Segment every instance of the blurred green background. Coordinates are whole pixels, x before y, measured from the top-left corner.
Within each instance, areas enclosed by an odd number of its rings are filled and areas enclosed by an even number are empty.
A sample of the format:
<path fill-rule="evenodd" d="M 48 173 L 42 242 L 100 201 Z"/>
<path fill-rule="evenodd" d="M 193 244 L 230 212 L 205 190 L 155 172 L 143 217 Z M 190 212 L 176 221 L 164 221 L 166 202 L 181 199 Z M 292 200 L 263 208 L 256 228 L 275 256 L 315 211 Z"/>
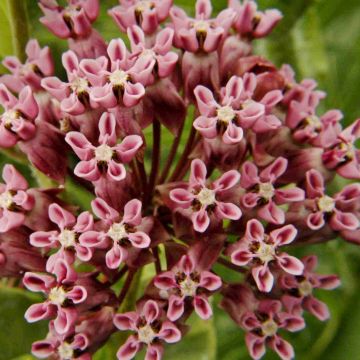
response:
<path fill-rule="evenodd" d="M 256 52 L 267 57 L 278 65 L 289 63 L 297 70 L 297 80 L 306 77 L 314 77 L 319 83 L 319 88 L 329 93 L 321 109 L 340 108 L 345 116 L 345 123 L 350 124 L 360 113 L 360 0 L 341 1 L 337 0 L 258 0 L 260 10 L 275 7 L 283 12 L 284 18 L 278 27 L 268 39 L 256 41 Z M 360 339 L 358 334 L 360 321 L 360 249 L 338 240 L 322 246 L 314 246 L 296 250 L 296 255 L 317 254 L 320 259 L 320 273 L 338 273 L 342 280 L 342 288 L 331 292 L 319 292 L 318 296 L 330 306 L 332 317 L 327 323 L 321 323 L 306 315 L 307 329 L 299 334 L 286 334 L 285 337 L 293 343 L 296 351 L 296 358 L 303 360 L 355 360 L 360 359 Z M 249 359 L 244 343 L 243 334 L 225 314 L 215 306 L 215 319 L 203 323 L 192 318 L 193 328 L 184 341 L 167 349 L 165 359 L 178 360 L 236 360 Z M 23 360 L 33 358 L 26 355 L 33 340 L 42 338 L 46 332 L 46 324 L 26 325 L 23 319 L 23 313 L 30 303 L 37 300 L 37 296 L 26 294 L 20 290 L 9 289 L 1 282 L 0 287 L 0 360 Z M 30 36 L 39 39 L 41 46 L 48 45 L 52 48 L 57 66 L 57 71 L 61 72 L 61 52 L 66 49 L 66 41 L 58 40 L 37 22 L 40 15 L 36 0 L 23 0 L 22 5 L 28 7 L 28 16 L 21 12 L 14 20 L 8 6 L 15 0 L 0 0 L 0 58 L 14 53 L 14 47 L 19 46 L 11 37 L 14 21 L 18 21 L 25 32 L 27 18 L 30 24 Z M 101 15 L 95 25 L 107 40 L 121 35 L 106 13 L 107 9 L 117 4 L 117 0 L 101 0 Z M 110 359 L 114 358 L 114 352 L 119 344 L 114 338 L 110 343 L 95 356 L 95 360 Z M 184 7 L 189 14 L 193 14 L 194 0 L 179 0 L 174 2 Z M 213 0 L 213 9 L 217 12 L 226 6 L 226 0 Z M 237 280 L 220 267 L 215 270 L 231 281 Z M 9 160 L 4 154 L 0 154 L 0 167 Z M 269 352 L 264 359 L 276 359 L 274 355 Z M 165 137 L 165 144 L 170 144 L 173 138 Z M 220 299 L 214 298 L 214 305 Z"/>

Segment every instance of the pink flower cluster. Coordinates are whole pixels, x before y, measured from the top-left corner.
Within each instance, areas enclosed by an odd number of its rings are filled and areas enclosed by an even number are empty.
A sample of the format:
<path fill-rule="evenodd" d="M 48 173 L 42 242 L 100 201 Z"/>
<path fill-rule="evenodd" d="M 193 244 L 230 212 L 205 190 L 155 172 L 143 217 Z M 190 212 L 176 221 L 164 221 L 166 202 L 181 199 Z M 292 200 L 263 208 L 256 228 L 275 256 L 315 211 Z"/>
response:
<path fill-rule="evenodd" d="M 220 306 L 246 334 L 245 341 L 252 359 L 261 359 L 268 346 L 284 360 L 293 359 L 294 351 L 285 334 L 305 329 L 304 310 L 321 320 L 329 319 L 328 306 L 316 298 L 317 289 L 334 289 L 340 284 L 337 276 L 316 274 L 317 257 L 305 246 L 308 255 L 299 259 L 294 248 L 340 238 L 360 244 L 360 150 L 355 146 L 360 134 L 360 118 L 344 130 L 341 125 L 342 113 L 335 109 L 319 115 L 318 106 L 325 95 L 311 78 L 297 82 L 289 64 L 278 69 L 269 61 L 252 53 L 252 42 L 270 33 L 283 16 L 276 10 L 258 11 L 255 1 L 230 0 L 228 8 L 214 17 L 210 0 L 196 0 L 194 19 L 168 0 L 123 0 L 108 13 L 119 28 L 119 38 L 106 43 L 93 26 L 99 12 L 100 0 L 69 0 L 65 8 L 54 0 L 39 0 L 44 15 L 40 20 L 55 36 L 68 40 L 69 49 L 61 56 L 67 79 L 56 78 L 50 49 L 31 39 L 26 48 L 27 60 L 23 63 L 15 57 L 6 57 L 3 63 L 10 73 L 0 76 L 0 146 L 53 181 L 53 188 L 30 188 L 26 179 L 10 164 L 4 165 L 0 187 L 0 276 L 20 279 L 29 291 L 42 293 L 44 301 L 31 305 L 24 316 L 28 322 L 47 320 L 49 325 L 48 337 L 33 344 L 32 353 L 39 358 L 88 360 L 117 331 L 131 331 L 130 335 L 117 352 L 118 360 L 131 359 L 144 347 L 146 360 L 161 360 L 165 346 L 186 339 L 187 321 L 193 313 L 205 321 L 212 316 L 215 303 L 209 299 L 216 293 L 221 297 Z M 92 196 L 91 204 L 79 204 L 74 190 L 67 189 L 70 180 Z M 231 282 L 220 276 L 219 266 L 233 272 L 237 282 Z M 335 178 L 357 180 L 334 192 Z M 170 148 L 162 148 L 165 127 L 173 140 Z M 127 34 L 130 44 L 128 49 L 123 40 Z M 151 139 L 144 131 L 152 126 Z M 190 128 L 188 138 L 184 140 L 185 128 Z M 135 293 L 139 297 L 131 303 Z"/>

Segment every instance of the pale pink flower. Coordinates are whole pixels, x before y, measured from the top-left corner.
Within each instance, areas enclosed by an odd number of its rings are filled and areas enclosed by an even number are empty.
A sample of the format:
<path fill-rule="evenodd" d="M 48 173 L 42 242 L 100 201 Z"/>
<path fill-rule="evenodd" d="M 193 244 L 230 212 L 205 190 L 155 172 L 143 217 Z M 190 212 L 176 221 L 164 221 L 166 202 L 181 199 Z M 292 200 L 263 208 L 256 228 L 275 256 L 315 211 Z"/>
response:
<path fill-rule="evenodd" d="M 128 202 L 124 207 L 123 216 L 120 216 L 119 212 L 112 208 L 101 198 L 96 198 L 92 203 L 93 212 L 101 219 L 104 224 L 104 229 L 101 231 L 89 230 L 80 235 L 79 241 L 83 246 L 95 249 L 107 249 L 105 259 L 107 267 L 111 269 L 116 269 L 127 259 L 129 251 L 133 248 L 140 249 L 149 248 L 151 240 L 148 234 L 144 230 L 148 229 L 149 225 L 147 220 L 141 216 L 142 204 L 139 200 L 135 199 Z"/>
<path fill-rule="evenodd" d="M 141 137 L 137 135 L 132 135 L 126 136 L 120 144 L 117 144 L 116 129 L 116 121 L 114 115 L 109 113 L 103 113 L 99 121 L 99 145 L 95 146 L 89 142 L 85 136 L 79 132 L 68 132 L 65 138 L 66 142 L 70 145 L 81 161 L 77 165 L 74 170 L 75 175 L 90 181 L 97 181 L 103 176 L 107 176 L 116 181 L 120 181 L 126 178 L 126 170 L 123 164 L 131 161 L 144 142 Z"/>
<path fill-rule="evenodd" d="M 191 162 L 191 171 L 188 186 L 185 188 L 177 188 L 170 191 L 170 199 L 175 203 L 177 207 L 184 209 L 188 209 L 189 215 L 193 223 L 194 229 L 199 232 L 205 232 L 210 224 L 212 215 L 217 220 L 229 219 L 232 220 L 238 220 L 241 216 L 241 211 L 235 204 L 228 202 L 223 202 L 219 199 L 226 191 L 234 187 L 240 181 L 240 175 L 238 171 L 234 170 L 229 171 L 223 174 L 220 178 L 208 185 L 206 179 L 207 170 L 205 164 L 200 160 L 196 159 Z"/>
<path fill-rule="evenodd" d="M 19 141 L 24 140 L 28 140 L 34 137 L 36 129 L 34 121 L 38 114 L 39 110 L 38 105 L 29 86 L 24 87 L 20 92 L 17 99 L 7 88 L 4 84 L 0 84 L 0 104 L 5 110 L 0 116 L 0 147 L 8 148 L 14 146 Z"/>
<path fill-rule="evenodd" d="M 162 321 L 162 311 L 154 300 L 147 300 L 142 307 L 135 312 L 130 312 L 115 315 L 114 319 L 114 323 L 117 328 L 122 331 L 130 330 L 136 333 L 128 338 L 124 345 L 121 346 L 117 354 L 118 360 L 129 360 L 135 357 L 136 353 L 140 351 L 143 346 L 147 347 L 145 359 L 159 360 L 162 358 L 163 350 L 162 342 L 173 343 L 180 341 L 181 337 L 181 332 L 173 323 L 166 319 Z"/>
<path fill-rule="evenodd" d="M 355 230 L 360 226 L 360 221 L 355 214 L 355 207 L 360 201 L 360 184 L 350 184 L 346 186 L 339 192 L 332 196 L 328 196 L 325 192 L 325 183 L 322 175 L 316 170 L 314 169 L 307 172 L 306 175 L 307 199 L 312 200 L 308 202 L 307 207 L 311 212 L 307 217 L 307 225 L 313 230 L 320 230 L 327 222 L 334 231 Z"/>
<path fill-rule="evenodd" d="M 257 213 L 259 217 L 271 223 L 278 224 L 283 224 L 285 221 L 285 212 L 279 206 L 279 205 L 303 201 L 305 198 L 305 192 L 300 188 L 295 186 L 283 188 L 276 185 L 279 179 L 286 171 L 288 162 L 285 158 L 279 157 L 274 162 L 264 169 L 259 174 L 258 169 L 254 163 L 247 161 L 243 164 L 241 175 L 242 175 L 240 183 L 243 188 L 247 190 L 246 194 L 242 195 L 241 200 L 242 205 L 247 208 L 257 208 Z"/>
<path fill-rule="evenodd" d="M 193 259 L 190 255 L 183 255 L 178 263 L 169 271 L 163 273 L 156 276 L 154 282 L 155 286 L 161 290 L 160 294 L 165 293 L 169 303 L 167 313 L 167 317 L 172 321 L 176 321 L 183 315 L 185 306 L 185 301 L 190 298 L 195 311 L 203 320 L 209 319 L 212 315 L 212 310 L 208 300 L 208 295 L 221 287 L 222 283 L 220 277 L 209 271 L 200 269 Z"/>
<path fill-rule="evenodd" d="M 17 171 L 13 165 L 7 164 L 3 168 L 2 177 L 5 183 L 6 184 L 0 183 L 0 233 L 4 233 L 22 225 L 25 221 L 26 213 L 34 207 L 35 201 L 34 197 L 28 193 L 28 184 L 25 178 Z"/>
<path fill-rule="evenodd" d="M 279 280 L 280 286 L 285 290 L 286 294 L 282 297 L 282 301 L 287 308 L 299 315 L 302 313 L 302 308 L 309 312 L 321 321 L 327 320 L 330 316 L 330 315 L 327 305 L 323 302 L 314 297 L 314 289 L 319 289 L 332 290 L 338 287 L 341 283 L 337 275 L 321 275 L 314 272 L 314 271 L 317 266 L 317 258 L 314 254 L 301 259 L 304 265 L 304 273 L 300 276 L 294 276 L 287 274 L 282 275 Z"/>
<path fill-rule="evenodd" d="M 283 271 L 293 275 L 302 275 L 304 267 L 301 261 L 296 258 L 285 253 L 281 252 L 279 248 L 294 241 L 297 234 L 296 228 L 292 225 L 286 225 L 272 231 L 268 234 L 265 233 L 263 225 L 257 219 L 253 219 L 247 222 L 245 236 L 234 245 L 234 249 L 231 253 L 231 262 L 239 266 L 250 266 L 252 275 L 256 283 L 259 290 L 263 292 L 270 292 L 274 284 L 274 277 L 270 269 L 273 264 L 277 264 Z"/>
<path fill-rule="evenodd" d="M 138 25 L 141 27 L 145 34 L 150 35 L 154 33 L 158 28 L 160 23 L 164 21 L 168 17 L 171 6 L 172 6 L 173 0 L 119 0 L 120 5 L 109 10 L 109 14 L 114 20 L 117 25 L 122 32 L 126 33 L 129 28 L 134 25 Z"/>

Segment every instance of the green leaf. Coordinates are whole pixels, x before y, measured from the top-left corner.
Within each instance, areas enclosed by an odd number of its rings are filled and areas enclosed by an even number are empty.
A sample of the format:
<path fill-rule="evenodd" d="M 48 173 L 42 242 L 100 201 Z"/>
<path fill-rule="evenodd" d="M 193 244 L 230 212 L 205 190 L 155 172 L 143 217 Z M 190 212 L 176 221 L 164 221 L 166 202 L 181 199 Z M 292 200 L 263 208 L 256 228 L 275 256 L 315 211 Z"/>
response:
<path fill-rule="evenodd" d="M 6 360 L 13 359 L 22 355 L 30 353 L 31 345 L 33 341 L 41 339 L 45 337 L 47 330 L 47 324 L 44 322 L 32 324 L 27 323 L 24 318 L 24 314 L 28 307 L 35 302 L 39 301 L 39 297 L 20 289 L 0 287 L 0 330 L 1 328 L 0 346 L 1 350 L 0 355 L 0 360 Z"/>

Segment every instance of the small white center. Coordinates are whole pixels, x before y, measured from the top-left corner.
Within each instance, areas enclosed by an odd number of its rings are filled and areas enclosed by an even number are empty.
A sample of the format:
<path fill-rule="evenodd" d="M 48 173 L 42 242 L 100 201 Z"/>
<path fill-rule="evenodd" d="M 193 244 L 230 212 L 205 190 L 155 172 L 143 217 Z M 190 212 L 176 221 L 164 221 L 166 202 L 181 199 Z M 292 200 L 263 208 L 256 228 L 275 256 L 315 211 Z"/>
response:
<path fill-rule="evenodd" d="M 140 0 L 136 7 L 136 11 L 138 12 L 142 12 L 144 11 L 153 9 L 155 6 L 153 2 L 152 1 L 144 0 Z"/>
<path fill-rule="evenodd" d="M 0 194 L 0 207 L 6 209 L 8 209 L 13 203 L 13 197 L 9 191 L 5 191 L 4 193 Z"/>
<path fill-rule="evenodd" d="M 117 86 L 124 86 L 124 84 L 128 81 L 129 77 L 129 75 L 125 72 L 121 70 L 116 70 L 109 76 L 109 80 L 112 85 Z"/>
<path fill-rule="evenodd" d="M 306 118 L 306 123 L 310 126 L 316 129 L 320 129 L 322 128 L 322 124 L 320 118 L 314 115 L 313 115 Z"/>
<path fill-rule="evenodd" d="M 263 243 L 261 243 L 256 253 L 258 258 L 264 263 L 267 263 L 273 260 L 274 260 L 275 254 L 275 250 L 273 246 L 269 244 Z"/>
<path fill-rule="evenodd" d="M 203 188 L 199 193 L 197 196 L 198 201 L 204 206 L 208 206 L 214 204 L 216 200 L 215 193 L 213 190 L 207 188 Z"/>
<path fill-rule="evenodd" d="M 274 320 L 270 319 L 269 319 L 264 322 L 263 322 L 261 326 L 262 332 L 265 337 L 271 337 L 275 335 L 277 333 L 278 327 Z"/>
<path fill-rule="evenodd" d="M 107 234 L 114 242 L 117 242 L 124 238 L 126 238 L 128 235 L 124 224 L 118 223 L 116 223 L 112 225 L 108 231 Z"/>
<path fill-rule="evenodd" d="M 259 186 L 259 192 L 258 192 L 261 197 L 267 200 L 271 200 L 275 193 L 275 190 L 272 184 L 270 183 L 260 183 Z"/>
<path fill-rule="evenodd" d="M 144 326 L 139 328 L 138 331 L 138 337 L 139 341 L 144 343 L 147 344 L 151 344 L 154 339 L 155 339 L 156 335 L 156 334 L 152 328 L 149 324 L 147 324 Z"/>
<path fill-rule="evenodd" d="M 335 200 L 329 196 L 325 195 L 318 199 L 317 203 L 319 210 L 325 212 L 329 212 L 329 213 L 333 211 L 335 207 Z"/>
<path fill-rule="evenodd" d="M 73 81 L 72 82 L 70 86 L 73 91 L 77 93 L 79 93 L 86 92 L 88 88 L 88 82 L 86 79 L 78 77 Z"/>
<path fill-rule="evenodd" d="M 76 233 L 73 231 L 65 229 L 60 234 L 58 239 L 62 246 L 66 248 L 72 247 L 76 245 Z"/>
<path fill-rule="evenodd" d="M 66 342 L 63 342 L 58 348 L 58 354 L 61 360 L 72 360 L 74 355 L 74 351 L 70 344 Z"/>
<path fill-rule="evenodd" d="M 339 146 L 340 150 L 345 151 L 347 151 L 346 152 L 345 156 L 349 159 L 353 159 L 355 156 L 355 152 L 356 148 L 354 144 L 350 142 L 341 142 Z"/>
<path fill-rule="evenodd" d="M 112 159 L 113 155 L 113 151 L 111 147 L 105 144 L 103 144 L 101 145 L 95 149 L 95 157 L 97 161 L 102 162 L 108 162 Z"/>
<path fill-rule="evenodd" d="M 300 282 L 299 286 L 298 290 L 299 288 L 300 295 L 305 297 L 311 295 L 313 290 L 313 286 L 312 285 L 308 280 L 303 280 L 305 281 Z"/>
<path fill-rule="evenodd" d="M 228 123 L 232 121 L 235 118 L 236 114 L 234 110 L 229 106 L 225 106 L 217 109 L 217 115 L 219 119 L 220 120 L 226 123 Z"/>
<path fill-rule="evenodd" d="M 194 297 L 196 294 L 196 292 L 198 285 L 199 284 L 191 279 L 192 278 L 186 277 L 184 281 L 180 282 L 180 286 L 182 295 L 185 296 Z"/>
<path fill-rule="evenodd" d="M 67 299 L 65 290 L 60 286 L 61 287 L 56 287 L 51 289 L 49 294 L 48 297 L 48 298 L 53 304 L 61 306 L 65 301 Z"/>
<path fill-rule="evenodd" d="M 5 126 L 11 126 L 14 120 L 17 120 L 15 119 L 19 118 L 19 112 L 15 110 L 8 110 L 2 114 L 1 119 Z"/>
<path fill-rule="evenodd" d="M 193 26 L 194 26 L 195 30 L 198 32 L 207 32 L 208 28 L 209 30 L 209 26 L 208 22 L 201 20 L 200 21 L 196 21 Z"/>

